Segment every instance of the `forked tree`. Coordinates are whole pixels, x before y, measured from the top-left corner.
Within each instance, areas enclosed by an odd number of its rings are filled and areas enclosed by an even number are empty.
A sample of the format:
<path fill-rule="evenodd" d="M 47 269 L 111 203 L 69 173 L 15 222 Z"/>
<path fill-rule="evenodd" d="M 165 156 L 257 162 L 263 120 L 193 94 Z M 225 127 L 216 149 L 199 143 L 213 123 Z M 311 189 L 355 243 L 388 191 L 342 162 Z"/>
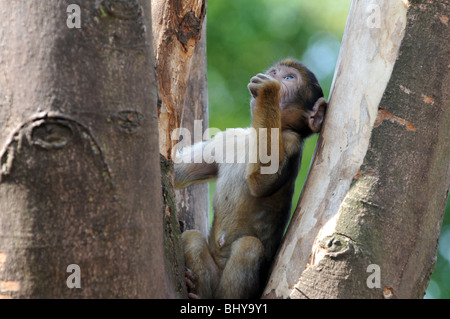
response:
<path fill-rule="evenodd" d="M 183 252 L 180 243 L 180 229 L 197 228 L 207 232 L 207 190 L 201 187 L 174 193 L 172 151 L 176 142 L 171 135 L 174 129 L 182 127 L 192 128 L 194 120 L 207 121 L 205 31 L 206 1 L 159 1 L 81 0 L 73 7 L 69 1 L 18 1 L 0 2 L 0 18 L 9 30 L 0 30 L 0 291 L 2 297 L 50 298 L 129 297 L 172 298 L 185 297 Z M 353 2 L 342 43 L 325 122 L 302 196 L 272 269 L 263 298 L 423 297 L 434 264 L 441 223 L 450 185 L 449 1 L 378 1 L 377 6 L 365 0 Z"/>

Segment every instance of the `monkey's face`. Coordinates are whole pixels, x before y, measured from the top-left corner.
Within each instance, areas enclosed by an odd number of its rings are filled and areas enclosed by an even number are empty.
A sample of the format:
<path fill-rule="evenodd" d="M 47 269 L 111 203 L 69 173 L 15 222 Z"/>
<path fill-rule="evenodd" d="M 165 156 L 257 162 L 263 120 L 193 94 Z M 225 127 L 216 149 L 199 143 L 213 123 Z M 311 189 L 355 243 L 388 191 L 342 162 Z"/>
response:
<path fill-rule="evenodd" d="M 297 104 L 297 96 L 303 83 L 302 76 L 299 70 L 293 67 L 277 64 L 272 67 L 263 74 L 259 74 L 252 78 L 250 83 L 248 86 L 250 92 L 252 96 L 250 103 L 252 115 L 256 104 L 255 98 L 256 99 L 260 88 L 270 82 L 277 81 L 280 85 L 280 95 L 279 106 L 282 111 L 292 104 Z"/>
<path fill-rule="evenodd" d="M 302 78 L 300 72 L 295 68 L 282 65 L 277 65 L 267 70 L 266 74 L 278 81 L 280 84 L 280 108 L 283 109 L 291 103 L 296 101 L 296 96 L 302 84 Z"/>

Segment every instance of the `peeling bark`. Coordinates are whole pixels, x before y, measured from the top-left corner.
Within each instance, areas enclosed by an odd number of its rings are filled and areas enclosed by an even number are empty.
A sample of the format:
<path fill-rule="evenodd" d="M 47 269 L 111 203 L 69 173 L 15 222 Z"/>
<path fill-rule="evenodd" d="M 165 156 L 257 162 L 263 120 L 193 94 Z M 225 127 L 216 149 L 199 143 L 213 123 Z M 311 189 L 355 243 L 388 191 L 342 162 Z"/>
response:
<path fill-rule="evenodd" d="M 209 125 L 208 120 L 208 114 L 207 75 L 206 40 L 206 16 L 205 18 L 201 38 L 197 44 L 192 59 L 183 107 L 183 117 L 181 121 L 181 127 L 188 129 L 191 133 L 191 143 L 195 143 L 196 133 L 194 126 L 195 121 L 200 121 L 202 130 L 197 132 L 202 135 Z M 202 232 L 206 237 L 209 227 L 208 221 L 209 209 L 209 183 L 195 184 L 182 189 L 176 189 L 175 192 L 177 207 L 177 214 L 180 224 L 181 232 L 188 229 L 196 229 Z"/>
<path fill-rule="evenodd" d="M 206 13 L 206 0 L 175 1 L 159 0 L 151 2 L 152 10 L 154 45 L 154 50 L 157 62 L 157 69 L 159 88 L 158 124 L 159 128 L 159 148 L 161 155 L 164 203 L 163 204 L 165 232 L 166 258 L 170 272 L 171 285 L 175 287 L 179 296 L 187 297 L 184 275 L 184 257 L 180 242 L 180 232 L 188 228 L 196 228 L 203 231 L 208 220 L 208 186 L 203 185 L 190 187 L 183 190 L 173 190 L 173 171 L 172 154 L 174 145 L 179 141 L 172 139 L 172 132 L 182 125 L 189 129 L 193 128 L 194 120 L 199 119 L 207 120 L 206 63 L 206 25 L 204 21 Z"/>
<path fill-rule="evenodd" d="M 173 1 L 159 0 L 152 2 L 152 12 L 155 56 L 158 64 L 157 73 L 158 71 L 160 107 L 158 112 L 160 137 L 159 141 L 160 151 L 167 159 L 171 159 L 171 154 L 174 143 L 171 139 L 171 134 L 174 129 L 179 128 L 183 117 L 183 103 L 192 57 L 197 43 L 200 39 L 203 22 L 206 14 L 206 0 L 179 0 Z"/>

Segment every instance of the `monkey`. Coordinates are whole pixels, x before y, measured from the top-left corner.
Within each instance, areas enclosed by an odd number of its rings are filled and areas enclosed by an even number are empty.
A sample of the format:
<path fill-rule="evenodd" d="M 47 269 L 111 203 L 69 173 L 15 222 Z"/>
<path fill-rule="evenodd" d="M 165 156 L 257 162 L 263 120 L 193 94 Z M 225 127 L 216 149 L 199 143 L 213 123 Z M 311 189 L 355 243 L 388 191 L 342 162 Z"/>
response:
<path fill-rule="evenodd" d="M 180 151 L 174 167 L 176 188 L 186 187 L 191 184 L 216 180 L 216 188 L 213 197 L 214 218 L 209 232 L 208 241 L 198 230 L 188 230 L 182 233 L 183 248 L 185 253 L 186 271 L 185 277 L 189 298 L 258 298 L 261 294 L 267 279 L 269 268 L 281 242 L 284 231 L 289 219 L 296 178 L 301 164 L 302 150 L 305 139 L 314 133 L 318 133 L 321 129 L 327 105 L 322 89 L 313 73 L 299 61 L 287 57 L 274 65 L 265 72 L 252 77 L 248 86 L 250 94 L 250 111 L 252 118 L 251 127 L 244 129 L 228 129 L 217 134 L 209 140 L 197 143 Z M 266 149 L 270 156 L 270 163 L 261 159 L 261 154 L 251 161 L 250 158 L 256 150 Z M 237 154 L 232 153 L 233 161 L 223 161 L 223 153 L 227 155 L 237 147 Z M 235 142 L 235 137 L 242 138 L 244 142 L 240 144 Z"/>

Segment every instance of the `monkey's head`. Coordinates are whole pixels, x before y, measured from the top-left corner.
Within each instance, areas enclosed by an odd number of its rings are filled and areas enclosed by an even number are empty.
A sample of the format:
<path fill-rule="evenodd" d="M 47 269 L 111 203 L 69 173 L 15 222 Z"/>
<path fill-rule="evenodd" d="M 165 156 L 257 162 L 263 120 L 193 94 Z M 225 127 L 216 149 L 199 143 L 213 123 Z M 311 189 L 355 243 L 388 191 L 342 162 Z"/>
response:
<path fill-rule="evenodd" d="M 265 74 L 275 79 L 280 83 L 280 94 L 279 105 L 281 110 L 282 130 L 288 129 L 297 132 L 304 138 L 320 131 L 324 117 L 327 103 L 323 96 L 323 91 L 316 77 L 306 66 L 294 59 L 288 58 L 278 62 L 267 70 Z"/>

